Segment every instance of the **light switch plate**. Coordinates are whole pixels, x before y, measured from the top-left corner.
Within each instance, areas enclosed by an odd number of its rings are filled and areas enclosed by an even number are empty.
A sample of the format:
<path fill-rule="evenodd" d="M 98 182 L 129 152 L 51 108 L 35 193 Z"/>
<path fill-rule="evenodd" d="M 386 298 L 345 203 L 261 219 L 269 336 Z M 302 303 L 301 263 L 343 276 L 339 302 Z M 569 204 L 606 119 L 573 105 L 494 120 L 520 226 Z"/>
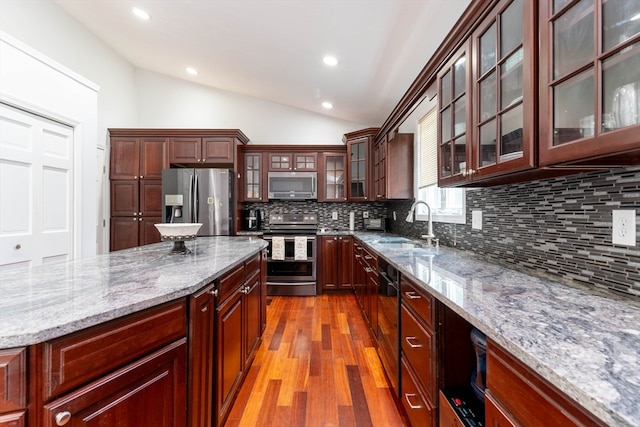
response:
<path fill-rule="evenodd" d="M 472 229 L 482 230 L 482 211 L 480 210 L 473 210 L 472 213 Z"/>
<path fill-rule="evenodd" d="M 337 211 L 333 211 L 332 214 L 332 220 L 337 220 L 338 218 L 338 213 Z"/>
<path fill-rule="evenodd" d="M 618 245 L 636 246 L 636 210 L 612 210 L 612 243 Z"/>

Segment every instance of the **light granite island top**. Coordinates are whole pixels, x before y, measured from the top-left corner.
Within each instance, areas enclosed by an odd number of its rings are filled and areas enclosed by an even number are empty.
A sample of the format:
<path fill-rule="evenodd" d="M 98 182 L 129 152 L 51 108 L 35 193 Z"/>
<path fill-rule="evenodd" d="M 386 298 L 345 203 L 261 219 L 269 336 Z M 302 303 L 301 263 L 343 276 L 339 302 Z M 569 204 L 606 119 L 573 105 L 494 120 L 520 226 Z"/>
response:
<path fill-rule="evenodd" d="M 393 235 L 355 232 L 355 236 L 436 298 L 563 392 L 610 426 L 640 426 L 640 307 L 599 296 L 549 280 L 521 273 L 489 262 L 474 254 L 449 248 L 422 248 Z"/>
<path fill-rule="evenodd" d="M 250 258 L 267 246 L 265 241 L 256 237 L 200 237 L 185 244 L 193 253 L 182 255 L 169 255 L 173 242 L 165 242 L 119 251 L 84 259 L 0 273 L 0 349 L 25 346 L 38 343 L 61 336 L 192 294 L 240 263 Z"/>

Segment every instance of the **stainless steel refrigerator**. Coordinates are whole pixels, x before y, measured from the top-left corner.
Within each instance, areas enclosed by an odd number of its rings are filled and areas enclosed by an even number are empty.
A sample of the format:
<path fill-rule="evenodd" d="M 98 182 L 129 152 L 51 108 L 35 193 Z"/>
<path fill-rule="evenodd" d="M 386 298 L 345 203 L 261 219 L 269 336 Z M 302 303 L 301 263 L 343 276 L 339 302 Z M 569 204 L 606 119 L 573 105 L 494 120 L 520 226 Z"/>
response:
<path fill-rule="evenodd" d="M 231 171 L 226 169 L 163 169 L 162 174 L 162 181 L 163 223 L 203 223 L 197 236 L 232 235 L 234 221 L 233 196 L 233 183 Z"/>

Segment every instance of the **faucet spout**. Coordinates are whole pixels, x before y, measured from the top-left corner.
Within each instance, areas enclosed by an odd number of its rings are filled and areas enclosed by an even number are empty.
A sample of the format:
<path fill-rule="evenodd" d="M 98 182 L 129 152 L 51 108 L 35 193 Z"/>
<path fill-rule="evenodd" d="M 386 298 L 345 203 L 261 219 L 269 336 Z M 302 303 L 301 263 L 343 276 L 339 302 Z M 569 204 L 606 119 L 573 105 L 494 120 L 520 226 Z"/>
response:
<path fill-rule="evenodd" d="M 421 204 L 427 208 L 428 216 L 427 234 L 420 237 L 428 239 L 429 243 L 432 241 L 430 240 L 436 237 L 433 233 L 432 214 L 431 209 L 428 203 L 424 201 L 420 200 L 416 200 L 412 205 L 409 211 L 408 215 L 406 219 L 407 222 L 414 222 L 415 218 L 415 207 Z"/>

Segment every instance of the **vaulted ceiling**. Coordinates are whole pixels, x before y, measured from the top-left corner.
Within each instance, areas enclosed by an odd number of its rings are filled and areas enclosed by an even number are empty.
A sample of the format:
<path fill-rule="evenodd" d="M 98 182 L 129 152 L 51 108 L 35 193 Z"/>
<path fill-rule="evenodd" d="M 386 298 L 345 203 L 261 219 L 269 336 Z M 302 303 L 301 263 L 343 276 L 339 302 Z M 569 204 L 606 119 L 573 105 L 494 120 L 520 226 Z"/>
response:
<path fill-rule="evenodd" d="M 147 0 L 134 1 L 92 0 L 53 0 L 61 7 L 136 67 L 204 85 L 362 124 L 374 126 L 381 125 L 468 5 L 470 0 Z M 152 17 L 147 22 L 136 19 L 131 12 L 134 6 L 144 10 Z M 323 63 L 324 55 L 334 55 L 339 64 L 332 68 Z M 198 76 L 188 75 L 184 69 L 190 65 L 198 70 Z M 328 110 L 321 106 L 326 100 L 335 107 Z"/>

